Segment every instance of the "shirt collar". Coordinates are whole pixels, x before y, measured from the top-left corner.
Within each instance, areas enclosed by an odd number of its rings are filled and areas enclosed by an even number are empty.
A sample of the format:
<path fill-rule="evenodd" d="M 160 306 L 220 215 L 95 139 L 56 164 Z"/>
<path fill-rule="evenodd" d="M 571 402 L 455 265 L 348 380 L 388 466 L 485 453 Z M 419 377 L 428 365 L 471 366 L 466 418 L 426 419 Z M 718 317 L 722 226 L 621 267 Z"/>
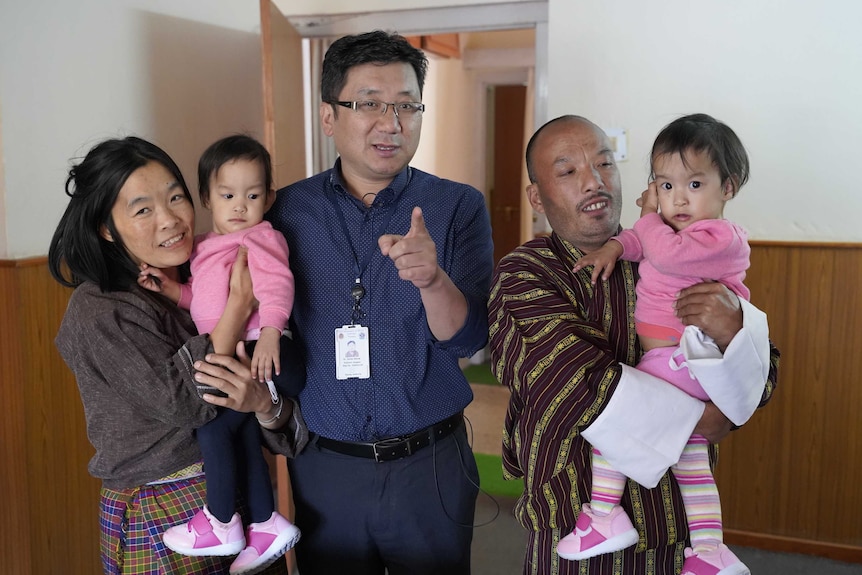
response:
<path fill-rule="evenodd" d="M 412 168 L 408 165 L 392 179 L 389 185 L 379 191 L 374 203 L 387 202 L 399 197 L 409 184 L 412 174 Z M 338 157 L 333 168 L 330 173 L 329 182 L 333 189 L 354 199 L 348 192 L 341 173 L 341 157 Z"/>

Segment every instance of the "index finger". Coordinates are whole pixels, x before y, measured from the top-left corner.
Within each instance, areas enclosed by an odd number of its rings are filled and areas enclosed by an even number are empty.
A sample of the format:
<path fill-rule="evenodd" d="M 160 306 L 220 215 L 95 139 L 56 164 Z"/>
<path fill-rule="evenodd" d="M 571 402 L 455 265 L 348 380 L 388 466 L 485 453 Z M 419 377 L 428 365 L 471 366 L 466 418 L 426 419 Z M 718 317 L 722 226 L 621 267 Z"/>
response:
<path fill-rule="evenodd" d="M 405 237 L 412 238 L 421 235 L 428 235 L 428 228 L 425 227 L 425 217 L 422 213 L 422 208 L 415 206 L 412 213 L 410 215 L 410 229 Z"/>
<path fill-rule="evenodd" d="M 417 206 L 413 208 L 411 216 L 411 223 L 410 232 L 417 233 L 427 233 L 427 229 L 424 220 L 424 216 L 421 207 Z"/>

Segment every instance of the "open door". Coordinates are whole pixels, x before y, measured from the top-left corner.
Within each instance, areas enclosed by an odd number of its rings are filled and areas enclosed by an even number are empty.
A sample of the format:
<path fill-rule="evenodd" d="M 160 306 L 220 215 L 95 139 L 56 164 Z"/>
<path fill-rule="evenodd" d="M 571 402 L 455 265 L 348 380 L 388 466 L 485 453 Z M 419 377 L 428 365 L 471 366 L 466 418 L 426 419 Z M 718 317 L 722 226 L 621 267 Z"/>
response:
<path fill-rule="evenodd" d="M 277 189 L 306 177 L 304 124 L 302 42 L 300 36 L 271 0 L 260 0 L 263 78 L 264 118 L 264 143 L 272 158 L 274 185 Z M 285 456 L 268 457 L 271 475 L 274 469 L 277 488 L 277 508 L 281 514 L 293 520 L 294 510 Z M 291 571 L 296 563 L 292 551 L 287 554 L 288 567 Z"/>
<path fill-rule="evenodd" d="M 302 40 L 300 35 L 271 0 L 260 0 L 263 78 L 264 118 L 264 143 L 272 157 L 275 183 L 276 188 L 285 186 L 306 177 L 305 148 L 305 135 Z"/>

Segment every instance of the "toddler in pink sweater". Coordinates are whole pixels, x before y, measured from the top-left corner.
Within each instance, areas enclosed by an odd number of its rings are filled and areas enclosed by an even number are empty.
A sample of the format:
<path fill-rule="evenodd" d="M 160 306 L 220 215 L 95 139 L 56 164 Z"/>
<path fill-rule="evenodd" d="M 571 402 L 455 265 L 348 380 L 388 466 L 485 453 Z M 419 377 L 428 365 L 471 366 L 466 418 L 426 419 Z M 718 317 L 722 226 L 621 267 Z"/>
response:
<path fill-rule="evenodd" d="M 217 141 L 204 152 L 199 163 L 200 198 L 203 206 L 211 210 L 213 231 L 197 236 L 190 260 L 191 276 L 185 285 L 171 280 L 153 268 L 143 267 L 139 282 L 145 288 L 162 293 L 183 308 L 189 310 L 199 332 L 210 333 L 222 315 L 228 299 L 231 268 L 240 247 L 247 248 L 248 266 L 258 307 L 245 326 L 246 351 L 251 355 L 251 375 L 267 383 L 275 405 L 298 395 L 304 383 L 304 365 L 286 331 L 294 297 L 294 279 L 288 263 L 288 247 L 283 235 L 262 219 L 276 197 L 272 186 L 271 157 L 261 144 L 249 136 L 236 135 Z M 188 523 L 172 527 L 164 533 L 164 544 L 175 552 L 188 555 L 239 555 L 230 567 L 230 574 L 256 573 L 282 556 L 299 539 L 299 530 L 275 510 L 268 466 L 262 452 L 260 426 L 252 415 L 222 408 L 214 419 L 197 430 L 207 482 L 207 504 Z M 247 501 L 251 522 L 245 531 L 234 502 L 238 489 Z M 198 387 L 200 393 L 220 394 L 217 389 Z M 235 350 L 214 350 L 219 353 L 232 355 Z"/>
<path fill-rule="evenodd" d="M 645 353 L 637 368 L 674 384 L 691 395 L 707 402 L 711 398 L 698 381 L 695 367 L 687 365 L 685 345 L 693 343 L 718 357 L 722 354 L 713 342 L 695 326 L 684 327 L 675 314 L 674 305 L 679 290 L 710 280 L 721 282 L 738 296 L 747 300 L 750 294 L 743 282 L 749 263 L 750 250 L 745 230 L 722 217 L 724 206 L 749 179 L 749 158 L 740 140 L 728 126 L 703 113 L 678 118 L 659 133 L 651 153 L 652 182 L 638 201 L 642 214 L 632 230 L 624 230 L 599 249 L 580 258 L 573 272 L 593 264 L 592 281 L 608 278 L 618 258 L 640 262 L 635 313 L 636 330 Z M 671 468 L 682 493 L 690 533 L 691 547 L 686 549 L 682 575 L 743 575 L 750 570 L 724 545 L 719 498 L 710 467 L 708 441 L 701 435 L 692 435 L 678 463 Z M 638 542 L 638 532 L 620 505 L 626 478 L 608 463 L 597 449 L 592 449 L 593 483 L 590 502 L 583 505 L 575 530 L 560 541 L 557 554 L 566 559 L 578 560 L 623 549 Z M 752 414 L 725 414 L 734 424 L 741 425 Z"/>

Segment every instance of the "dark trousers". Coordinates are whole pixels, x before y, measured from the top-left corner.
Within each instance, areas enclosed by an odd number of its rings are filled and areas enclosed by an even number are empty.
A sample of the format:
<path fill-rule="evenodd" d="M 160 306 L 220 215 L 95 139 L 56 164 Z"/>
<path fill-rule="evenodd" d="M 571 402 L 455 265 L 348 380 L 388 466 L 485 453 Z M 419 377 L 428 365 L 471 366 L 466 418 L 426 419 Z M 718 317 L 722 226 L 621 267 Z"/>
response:
<path fill-rule="evenodd" d="M 353 575 L 394 575 L 469 574 L 472 530 L 479 479 L 474 457 L 463 426 L 452 434 L 406 458 L 377 464 L 374 460 L 339 454 L 319 447 L 312 441 L 296 459 L 288 460 L 296 512 L 296 523 L 303 529 L 303 536 L 296 548 L 297 562 L 302 575 L 349 573 Z"/>

